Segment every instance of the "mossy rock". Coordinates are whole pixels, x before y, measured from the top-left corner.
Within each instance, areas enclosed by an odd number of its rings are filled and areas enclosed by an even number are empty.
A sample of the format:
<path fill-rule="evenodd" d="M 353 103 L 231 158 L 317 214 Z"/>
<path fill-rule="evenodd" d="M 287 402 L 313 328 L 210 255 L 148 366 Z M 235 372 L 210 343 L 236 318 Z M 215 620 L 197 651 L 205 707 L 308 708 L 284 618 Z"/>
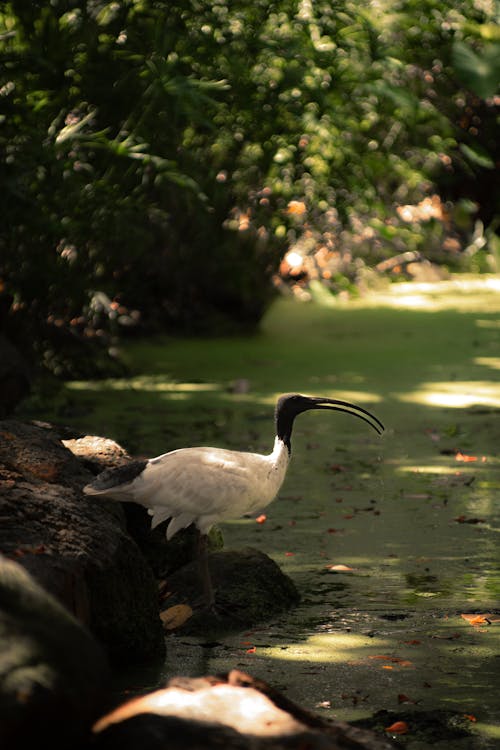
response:
<path fill-rule="evenodd" d="M 209 567 L 215 591 L 215 612 L 207 611 L 203 602 L 199 572 L 198 561 L 193 561 L 169 576 L 163 610 L 179 604 L 186 604 L 193 609 L 193 614 L 180 627 L 183 633 L 198 634 L 205 635 L 209 632 L 220 632 L 245 628 L 270 619 L 298 603 L 300 597 L 292 580 L 282 572 L 278 565 L 268 556 L 256 549 L 249 547 L 239 550 L 224 550 L 209 554 Z"/>
<path fill-rule="evenodd" d="M 110 672 L 104 651 L 86 628 L 46 591 L 18 564 L 0 555 L 0 746 L 13 748 L 47 746 L 53 748 L 79 748 L 102 708 L 110 681 Z"/>

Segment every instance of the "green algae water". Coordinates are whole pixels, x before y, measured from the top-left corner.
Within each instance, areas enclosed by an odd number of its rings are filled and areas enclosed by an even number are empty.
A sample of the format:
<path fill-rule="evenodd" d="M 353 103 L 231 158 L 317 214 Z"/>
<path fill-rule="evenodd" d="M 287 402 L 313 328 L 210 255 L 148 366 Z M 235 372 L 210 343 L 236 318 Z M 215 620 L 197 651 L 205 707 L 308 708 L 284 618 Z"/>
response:
<path fill-rule="evenodd" d="M 407 747 L 500 747 L 500 713 L 499 446 L 500 430 L 500 278 L 486 275 L 426 285 L 402 284 L 355 301 L 301 304 L 280 299 L 265 318 L 261 332 L 249 338 L 175 339 L 166 337 L 126 346 L 124 353 L 135 375 L 123 380 L 68 384 L 63 414 L 42 416 L 70 422 L 91 433 L 115 438 L 133 454 L 151 456 L 184 446 L 205 444 L 270 453 L 273 441 L 273 408 L 278 394 L 292 391 L 350 400 L 373 411 L 387 427 L 381 438 L 360 421 L 339 413 L 310 412 L 297 417 L 292 438 L 292 461 L 279 498 L 265 510 L 265 523 L 243 518 L 222 526 L 226 547 L 254 546 L 270 555 L 295 582 L 301 594 L 301 604 L 272 623 L 208 641 L 169 634 L 162 680 L 177 674 L 195 675 L 243 669 L 285 691 L 288 697 L 323 715 L 353 722 L 385 709 L 406 718 L 410 730 L 401 741 Z M 461 716 L 471 732 L 453 741 L 421 737 L 411 716 L 435 710 Z"/>

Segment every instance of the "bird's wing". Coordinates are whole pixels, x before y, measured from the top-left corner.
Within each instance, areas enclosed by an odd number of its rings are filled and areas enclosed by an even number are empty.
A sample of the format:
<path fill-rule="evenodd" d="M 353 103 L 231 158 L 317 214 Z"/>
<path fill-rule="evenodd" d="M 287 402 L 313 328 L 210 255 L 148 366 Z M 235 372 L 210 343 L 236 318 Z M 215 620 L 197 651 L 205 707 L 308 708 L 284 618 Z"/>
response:
<path fill-rule="evenodd" d="M 270 480 L 271 470 L 270 458 L 252 453 L 244 453 L 217 448 L 197 447 L 176 450 L 149 460 L 141 470 L 132 478 L 132 472 L 111 477 L 99 483 L 99 494 L 125 501 L 133 501 L 149 509 L 153 528 L 166 519 L 171 519 L 167 532 L 168 539 L 178 530 L 194 522 L 204 534 L 216 522 L 231 518 L 236 518 L 257 508 L 264 506 L 273 499 L 278 487 L 275 480 Z"/>
<path fill-rule="evenodd" d="M 151 460 L 135 484 L 136 501 L 155 508 L 169 508 L 172 516 L 188 512 L 194 519 L 201 515 L 216 514 L 229 502 L 248 492 L 249 477 L 253 485 L 256 463 L 252 458 L 261 459 L 254 454 L 241 454 L 224 449 L 199 447 L 195 448 L 180 449 Z M 243 455 L 247 458 L 242 461 Z"/>

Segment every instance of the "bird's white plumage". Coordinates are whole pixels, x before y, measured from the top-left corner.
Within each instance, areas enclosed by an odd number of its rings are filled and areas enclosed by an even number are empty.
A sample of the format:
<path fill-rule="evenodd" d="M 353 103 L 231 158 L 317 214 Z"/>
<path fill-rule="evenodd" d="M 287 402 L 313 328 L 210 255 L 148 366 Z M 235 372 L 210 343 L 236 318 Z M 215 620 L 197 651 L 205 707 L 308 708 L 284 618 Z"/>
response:
<path fill-rule="evenodd" d="M 276 437 L 272 454 L 243 453 L 219 448 L 202 447 L 186 448 L 173 451 L 149 460 L 141 473 L 131 481 L 101 490 L 86 486 L 86 494 L 96 494 L 123 501 L 133 501 L 146 507 L 152 517 L 152 529 L 167 518 L 171 519 L 167 529 L 167 540 L 178 531 L 194 522 L 202 534 L 206 534 L 215 523 L 249 514 L 266 506 L 274 499 L 284 479 L 289 459 L 288 450 L 282 440 Z"/>

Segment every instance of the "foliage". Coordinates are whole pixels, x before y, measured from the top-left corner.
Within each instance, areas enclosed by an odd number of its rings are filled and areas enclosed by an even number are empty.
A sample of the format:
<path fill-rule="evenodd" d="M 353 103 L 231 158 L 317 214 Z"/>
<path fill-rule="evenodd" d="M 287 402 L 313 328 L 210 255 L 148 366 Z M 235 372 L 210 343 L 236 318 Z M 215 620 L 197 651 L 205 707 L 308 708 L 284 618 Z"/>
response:
<path fill-rule="evenodd" d="M 194 0 L 188 4 L 148 0 L 54 0 L 50 3 L 10 0 L 0 12 L 0 134 L 3 211 L 1 284 L 12 302 L 10 319 L 20 320 L 51 369 L 71 375 L 52 343 L 56 329 L 70 339 L 102 340 L 108 347 L 110 334 L 138 327 L 207 331 L 235 326 L 253 328 L 275 293 L 269 279 L 289 278 L 289 269 L 279 264 L 288 248 L 304 260 L 292 280 L 301 290 L 315 275 L 335 291 L 353 288 L 368 267 L 382 267 L 389 257 L 410 251 L 426 259 L 460 266 L 467 257 L 485 258 L 485 242 L 495 229 L 498 192 L 494 192 L 499 33 L 494 11 L 486 1 L 401 0 L 397 4 L 313 3 L 309 0 L 254 3 Z"/>

